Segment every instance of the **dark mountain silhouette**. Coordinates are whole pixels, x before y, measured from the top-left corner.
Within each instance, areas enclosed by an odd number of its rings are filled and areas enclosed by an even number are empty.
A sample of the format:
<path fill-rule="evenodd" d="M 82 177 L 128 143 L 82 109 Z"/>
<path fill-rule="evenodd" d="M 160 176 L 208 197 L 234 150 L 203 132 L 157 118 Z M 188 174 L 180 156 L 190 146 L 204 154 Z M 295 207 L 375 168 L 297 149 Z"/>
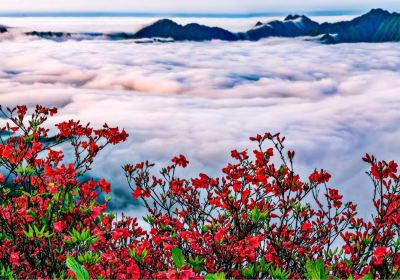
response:
<path fill-rule="evenodd" d="M 59 40 L 71 37 L 71 33 L 57 32 L 46 31 L 46 32 L 33 31 L 31 32 L 26 32 L 25 34 L 29 36 L 35 36 L 47 39 Z"/>
<path fill-rule="evenodd" d="M 267 23 L 257 22 L 255 26 L 248 31 L 235 34 L 221 28 L 211 27 L 195 24 L 190 24 L 183 26 L 167 19 L 161 20 L 139 31 L 135 35 L 136 38 L 150 38 L 154 37 L 167 38 L 171 38 L 177 41 L 185 40 L 198 41 L 217 39 L 231 41 L 238 40 L 248 40 L 255 41 L 269 37 L 287 37 L 310 36 L 320 36 L 320 42 L 328 44 L 342 43 L 371 42 L 381 42 L 400 41 L 400 14 L 396 13 L 391 13 L 381 9 L 374 9 L 369 12 L 352 20 L 333 23 L 324 23 L 320 24 L 303 15 L 288 15 L 283 21 L 275 20 Z"/>
<path fill-rule="evenodd" d="M 127 40 L 136 38 L 134 33 L 118 32 L 116 33 L 107 34 L 106 37 L 112 40 Z"/>
<path fill-rule="evenodd" d="M 263 24 L 258 22 L 254 28 L 248 31 L 243 33 L 239 33 L 240 38 L 244 40 L 248 40 L 255 41 L 264 38 L 273 36 L 282 37 L 292 37 L 305 36 L 318 27 L 318 23 L 313 21 L 307 17 L 303 15 L 302 16 L 296 15 L 289 15 L 282 21 L 277 20 L 273 21 Z"/>
<path fill-rule="evenodd" d="M 316 35 L 325 34 L 321 39 L 321 42 L 326 43 L 345 43 L 368 42 L 381 42 L 400 41 L 400 14 L 387 12 L 381 9 L 374 9 L 367 13 L 350 21 L 345 21 L 334 23 L 324 23 L 319 25 L 310 35 Z"/>
<path fill-rule="evenodd" d="M 215 27 L 210 27 L 193 23 L 185 25 L 180 25 L 173 21 L 168 19 L 162 19 L 149 26 L 146 27 L 140 30 L 135 34 L 135 38 L 150 38 L 154 37 L 163 38 L 171 38 L 178 41 L 188 40 L 191 41 L 203 41 L 216 39 L 228 41 L 233 41 L 238 40 L 238 36 L 231 32 L 221 28 Z"/>
<path fill-rule="evenodd" d="M 289 37 L 308 36 L 315 37 L 323 43 L 327 44 L 346 43 L 369 42 L 389 42 L 400 41 L 400 13 L 393 13 L 380 9 L 374 9 L 369 12 L 352 20 L 333 23 L 324 23 L 320 24 L 303 15 L 289 15 L 282 21 L 276 20 L 265 23 L 259 22 L 251 29 L 246 32 L 234 33 L 218 27 L 210 27 L 194 23 L 185 25 L 181 25 L 169 19 L 162 19 L 142 29 L 135 33 L 124 33 L 124 32 L 105 34 L 106 33 L 78 33 L 46 32 L 33 31 L 25 33 L 26 35 L 33 36 L 59 41 L 72 39 L 79 40 L 95 39 L 99 38 L 103 39 L 116 40 L 141 39 L 142 40 L 137 42 L 149 42 L 156 41 L 161 42 L 180 41 L 206 41 L 215 39 L 228 41 L 245 40 L 255 41 L 269 37 Z M 0 32 L 7 32 L 7 28 L 0 25 Z"/>

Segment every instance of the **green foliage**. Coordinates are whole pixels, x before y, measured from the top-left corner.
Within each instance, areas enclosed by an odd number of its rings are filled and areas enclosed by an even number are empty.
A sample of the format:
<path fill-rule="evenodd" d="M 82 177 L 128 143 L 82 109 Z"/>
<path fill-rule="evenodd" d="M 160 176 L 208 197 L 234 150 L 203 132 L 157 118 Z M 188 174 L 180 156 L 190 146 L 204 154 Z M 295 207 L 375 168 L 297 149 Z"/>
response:
<path fill-rule="evenodd" d="M 149 215 L 145 216 L 143 218 L 144 221 L 151 225 L 153 225 L 155 221 L 155 218 L 153 216 Z"/>
<path fill-rule="evenodd" d="M 11 268 L 9 267 L 4 266 L 0 261 L 0 279 L 15 279 L 14 276 L 14 274 Z"/>
<path fill-rule="evenodd" d="M 178 248 L 172 248 L 171 252 L 172 254 L 172 258 L 176 267 L 179 268 L 183 266 L 185 262 L 185 259 L 182 250 Z"/>
<path fill-rule="evenodd" d="M 19 165 L 16 170 L 17 173 L 22 176 L 30 176 L 34 174 L 36 173 L 34 172 L 36 172 L 34 168 L 30 166 L 25 167 L 25 168 L 21 165 Z"/>
<path fill-rule="evenodd" d="M 279 267 L 277 267 L 270 270 L 270 276 L 274 279 L 282 279 L 284 280 L 289 279 L 290 274 L 291 273 L 285 272 Z"/>
<path fill-rule="evenodd" d="M 136 251 L 136 249 L 130 249 L 129 252 L 130 257 L 134 258 L 137 262 L 143 261 L 147 255 L 148 253 L 147 249 L 145 249 L 143 250 L 141 255 L 138 255 Z"/>
<path fill-rule="evenodd" d="M 265 260 L 264 255 L 263 258 L 262 256 L 258 265 L 256 265 L 256 270 L 259 271 L 263 272 L 264 273 L 269 271 L 272 265 L 272 263 L 267 263 Z"/>
<path fill-rule="evenodd" d="M 224 272 L 220 272 L 220 273 L 211 274 L 207 274 L 204 278 L 204 280 L 225 280 L 225 274 Z"/>
<path fill-rule="evenodd" d="M 396 240 L 396 241 L 393 242 L 393 245 L 396 249 L 400 249 L 400 238 L 399 236 Z"/>
<path fill-rule="evenodd" d="M 335 256 L 339 256 L 340 257 L 342 256 L 344 252 L 343 249 L 339 250 L 339 248 L 335 248 L 334 250 L 324 250 L 324 255 L 327 259 L 331 259 Z"/>
<path fill-rule="evenodd" d="M 88 251 L 89 252 L 85 252 L 78 255 L 78 258 L 77 258 L 80 263 L 86 263 L 90 265 L 93 265 L 99 263 L 101 259 L 101 257 L 99 253 L 95 253 Z"/>
<path fill-rule="evenodd" d="M 268 211 L 262 212 L 260 212 L 259 208 L 256 207 L 250 211 L 250 216 L 252 221 L 254 222 L 258 222 L 263 221 L 268 217 L 269 213 Z"/>
<path fill-rule="evenodd" d="M 52 233 L 51 235 L 49 231 L 46 231 L 47 227 L 48 226 L 44 225 L 39 229 L 36 225 L 32 225 L 34 226 L 28 225 L 28 231 L 24 231 L 25 236 L 26 236 L 29 238 L 37 238 L 39 239 L 44 238 L 48 238 L 52 236 L 54 234 Z"/>
<path fill-rule="evenodd" d="M 319 259 L 315 261 L 311 260 L 308 260 L 306 264 L 306 272 L 304 275 L 307 279 L 316 280 L 324 279 L 328 279 L 329 277 L 329 273 L 326 272 L 324 266 L 324 265 L 321 259 Z"/>
<path fill-rule="evenodd" d="M 62 208 L 63 211 L 72 211 L 74 207 L 74 199 L 71 193 L 71 192 L 67 191 L 65 195 L 64 204 Z"/>
<path fill-rule="evenodd" d="M 4 240 L 5 239 L 12 240 L 12 236 L 9 235 L 5 233 L 0 232 L 0 242 Z"/>
<path fill-rule="evenodd" d="M 246 278 L 254 278 L 255 271 L 256 267 L 254 264 L 250 264 L 249 266 L 243 269 L 242 270 L 242 275 Z"/>
<path fill-rule="evenodd" d="M 64 240 L 65 243 L 70 244 L 81 243 L 88 246 L 94 244 L 96 241 L 97 243 L 98 237 L 96 236 L 92 236 L 89 229 L 83 229 L 82 232 L 76 231 L 78 230 L 73 229 L 73 231 L 69 233 L 72 240 Z"/>
<path fill-rule="evenodd" d="M 367 275 L 361 278 L 360 280 L 373 280 L 374 278 L 371 274 L 367 274 Z"/>
<path fill-rule="evenodd" d="M 194 269 L 192 270 L 199 271 L 200 271 L 202 267 L 203 261 L 204 263 L 204 258 L 197 256 L 194 258 L 190 257 L 188 261 L 188 264 Z"/>
<path fill-rule="evenodd" d="M 66 263 L 67 267 L 73 271 L 75 275 L 78 280 L 89 280 L 90 278 L 88 271 L 73 258 L 71 257 L 67 257 Z"/>

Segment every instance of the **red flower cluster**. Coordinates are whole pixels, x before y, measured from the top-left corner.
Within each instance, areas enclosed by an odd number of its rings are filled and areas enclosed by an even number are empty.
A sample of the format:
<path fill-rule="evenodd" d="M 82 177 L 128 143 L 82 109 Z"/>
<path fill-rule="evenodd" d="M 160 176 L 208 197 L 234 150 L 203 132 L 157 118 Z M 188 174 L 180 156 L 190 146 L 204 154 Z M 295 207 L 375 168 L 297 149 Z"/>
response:
<path fill-rule="evenodd" d="M 161 176 L 156 176 L 151 171 L 154 165 L 148 162 L 125 165 L 124 170 L 134 199 L 141 199 L 149 214 L 143 218 L 149 225 L 148 232 L 139 227 L 135 218 L 123 216 L 117 219 L 115 215 L 106 211 L 110 197 L 99 199 L 99 195 L 111 193 L 111 186 L 105 179 L 95 180 L 82 177 L 90 168 L 96 155 L 109 144 L 117 144 L 127 138 L 126 132 L 106 125 L 97 130 L 75 121 L 59 123 L 55 132 L 44 126 L 48 118 L 58 111 L 54 108 L 37 107 L 28 118 L 28 107 L 20 106 L 12 109 L 0 110 L 9 120 L 0 131 L 0 278 L 75 278 L 130 279 L 148 278 L 189 279 L 257 278 L 264 279 L 312 278 L 398 278 L 400 259 L 399 219 L 400 215 L 400 185 L 396 162 L 379 161 L 367 154 L 364 159 L 371 167 L 370 174 L 374 189 L 373 206 L 375 210 L 372 219 L 365 220 L 357 216 L 356 207 L 352 202 L 343 202 L 343 197 L 338 190 L 328 186 L 331 175 L 322 169 L 313 171 L 306 182 L 294 170 L 294 151 L 284 152 L 284 137 L 268 133 L 249 138 L 258 146 L 253 152 L 235 150 L 230 153 L 234 161 L 222 169 L 223 175 L 217 179 L 201 173 L 195 178 L 186 179 L 178 177 L 177 169 L 187 167 L 189 161 L 182 155 L 173 158 L 171 165 L 161 169 Z M 62 149 L 67 144 L 72 145 L 73 155 L 71 163 L 66 162 Z"/>
<path fill-rule="evenodd" d="M 10 120 L 0 130 L 1 135 L 0 153 L 0 278 L 63 278 L 74 275 L 73 271 L 67 268 L 66 263 L 67 257 L 74 258 L 89 272 L 91 277 L 116 278 L 137 278 L 146 277 L 146 272 L 141 273 L 141 269 L 134 258 L 129 256 L 132 249 L 143 254 L 148 246 L 146 242 L 141 241 L 145 234 L 134 218 L 126 217 L 116 220 L 113 214 L 106 213 L 106 205 L 98 202 L 99 193 L 111 193 L 111 185 L 104 179 L 97 181 L 92 180 L 82 181 L 82 175 L 89 170 L 95 156 L 109 144 L 116 144 L 126 139 L 126 132 L 104 125 L 103 129 L 97 130 L 74 121 L 65 122 L 57 125 L 58 131 L 54 132 L 44 126 L 48 118 L 58 111 L 54 108 L 48 108 L 37 106 L 31 116 L 27 116 L 28 109 L 24 106 L 19 106 L 13 109 L 0 110 Z M 68 143 L 72 145 L 74 152 L 71 164 L 63 163 L 64 156 L 61 150 Z M 125 259 L 133 259 L 126 263 Z"/>

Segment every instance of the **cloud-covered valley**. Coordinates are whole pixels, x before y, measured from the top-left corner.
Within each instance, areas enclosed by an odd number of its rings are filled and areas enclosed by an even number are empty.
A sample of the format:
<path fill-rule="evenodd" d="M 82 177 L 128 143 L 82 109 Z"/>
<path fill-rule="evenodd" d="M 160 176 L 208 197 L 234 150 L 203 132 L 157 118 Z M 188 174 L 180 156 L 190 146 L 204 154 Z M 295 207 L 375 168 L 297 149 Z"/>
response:
<path fill-rule="evenodd" d="M 323 45 L 301 39 L 267 39 L 256 42 L 224 42 L 216 41 L 200 43 L 195 42 L 139 44 L 129 41 L 110 41 L 100 40 L 55 42 L 46 40 L 20 38 L 16 40 L 1 40 L 0 45 L 0 105 L 33 104 L 37 103 L 60 106 L 60 113 L 52 122 L 73 118 L 99 125 L 105 122 L 125 128 L 131 135 L 128 142 L 108 150 L 99 156 L 91 175 L 108 177 L 115 185 L 114 207 L 126 209 L 134 204 L 123 179 L 121 164 L 149 159 L 161 166 L 178 153 L 186 154 L 191 162 L 187 175 L 194 176 L 201 171 L 217 175 L 228 159 L 229 151 L 234 148 L 253 148 L 247 139 L 251 134 L 280 131 L 287 136 L 287 146 L 297 151 L 297 169 L 304 176 L 315 167 L 327 169 L 333 173 L 334 182 L 349 199 L 355 199 L 366 212 L 369 202 L 364 199 L 372 190 L 365 173 L 367 166 L 360 161 L 363 154 L 368 151 L 383 159 L 400 159 L 398 139 L 400 135 L 400 45 L 395 43 Z"/>

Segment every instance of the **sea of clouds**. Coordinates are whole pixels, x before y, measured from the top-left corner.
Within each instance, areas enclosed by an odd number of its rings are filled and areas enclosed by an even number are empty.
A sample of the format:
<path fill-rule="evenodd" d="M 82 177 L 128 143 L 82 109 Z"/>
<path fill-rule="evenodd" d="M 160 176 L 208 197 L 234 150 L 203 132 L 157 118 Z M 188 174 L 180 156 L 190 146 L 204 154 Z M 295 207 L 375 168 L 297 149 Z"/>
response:
<path fill-rule="evenodd" d="M 339 187 L 345 198 L 355 200 L 365 214 L 371 208 L 369 200 L 373 187 L 364 173 L 369 168 L 360 158 L 367 152 L 375 154 L 378 158 L 400 160 L 400 146 L 398 142 L 400 135 L 400 45 L 396 43 L 323 45 L 303 38 L 293 39 L 270 38 L 256 42 L 192 42 L 140 44 L 130 41 L 110 41 L 100 40 L 56 42 L 29 38 L 3 38 L 0 42 L 0 105 L 28 104 L 56 105 L 61 109 L 59 115 L 52 119 L 52 123 L 74 118 L 99 126 L 105 122 L 125 128 L 131 136 L 127 142 L 104 151 L 98 158 L 90 175 L 108 178 L 114 185 L 113 207 L 138 214 L 133 208 L 134 203 L 123 177 L 121 166 L 126 163 L 149 159 L 161 167 L 173 156 L 182 153 L 190 159 L 190 168 L 180 173 L 191 177 L 203 172 L 217 176 L 228 160 L 230 149 L 253 149 L 254 145 L 247 140 L 249 136 L 267 131 L 280 132 L 287 136 L 287 147 L 296 150 L 296 167 L 304 179 L 315 167 L 329 170 L 333 175 L 332 186 Z"/>

